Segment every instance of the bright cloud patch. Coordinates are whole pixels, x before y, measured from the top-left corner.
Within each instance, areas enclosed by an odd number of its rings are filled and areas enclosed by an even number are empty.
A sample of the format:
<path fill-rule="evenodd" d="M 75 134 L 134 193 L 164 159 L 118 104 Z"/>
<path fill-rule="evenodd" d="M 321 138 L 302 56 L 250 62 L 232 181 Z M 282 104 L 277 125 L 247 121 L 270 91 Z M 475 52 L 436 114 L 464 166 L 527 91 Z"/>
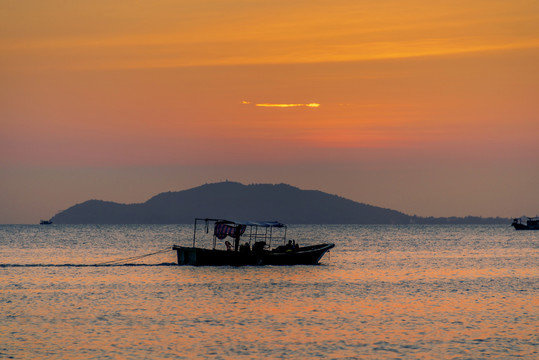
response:
<path fill-rule="evenodd" d="M 258 104 L 254 104 L 254 106 L 261 107 L 276 107 L 280 108 L 295 107 L 309 107 L 316 108 L 320 106 L 320 104 L 316 103 L 296 104 L 289 104 L 269 103 L 256 103 Z M 247 105 L 252 104 L 251 102 L 247 101 L 243 101 L 240 103 Z"/>
<path fill-rule="evenodd" d="M 255 104 L 255 106 L 264 107 L 318 107 L 321 105 L 317 103 L 301 104 L 277 104 L 265 103 L 263 104 Z"/>

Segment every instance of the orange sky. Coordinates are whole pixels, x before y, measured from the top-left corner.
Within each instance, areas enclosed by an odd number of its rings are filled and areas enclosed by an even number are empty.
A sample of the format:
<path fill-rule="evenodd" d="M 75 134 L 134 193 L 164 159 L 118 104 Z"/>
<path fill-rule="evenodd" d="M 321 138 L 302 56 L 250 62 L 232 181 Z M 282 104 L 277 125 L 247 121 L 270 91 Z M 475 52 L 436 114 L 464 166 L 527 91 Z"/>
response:
<path fill-rule="evenodd" d="M 539 101 L 539 3 L 535 1 L 365 1 L 351 0 L 313 1 L 159 0 L 150 2 L 114 1 L 69 2 L 61 1 L 0 1 L 0 182 L 0 223 L 33 222 L 89 198 L 138 203 L 159 192 L 175 190 L 226 179 L 244 182 L 283 182 L 309 189 L 317 189 L 411 214 L 442 216 L 464 215 L 505 216 L 535 215 L 539 210 L 539 192 L 528 192 L 539 180 Z M 315 105 L 319 106 L 256 106 L 262 104 Z"/>

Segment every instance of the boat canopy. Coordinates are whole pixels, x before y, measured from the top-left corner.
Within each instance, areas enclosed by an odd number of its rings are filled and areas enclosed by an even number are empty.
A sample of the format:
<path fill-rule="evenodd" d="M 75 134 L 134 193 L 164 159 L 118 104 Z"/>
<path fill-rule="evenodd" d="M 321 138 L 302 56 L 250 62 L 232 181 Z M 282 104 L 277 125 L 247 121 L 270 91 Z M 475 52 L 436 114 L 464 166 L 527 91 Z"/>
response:
<path fill-rule="evenodd" d="M 214 223 L 214 249 L 215 247 L 215 239 L 223 240 L 228 236 L 234 238 L 237 244 L 239 238 L 246 233 L 247 228 L 249 228 L 248 234 L 245 234 L 249 239 L 249 243 L 252 241 L 258 241 L 269 242 L 271 245 L 272 238 L 274 235 L 272 229 L 275 228 L 280 228 L 284 230 L 283 236 L 277 236 L 284 241 L 286 240 L 286 225 L 277 221 L 234 221 L 222 219 L 204 218 L 196 218 L 193 237 L 193 247 L 195 247 L 197 226 L 197 222 L 201 221 L 205 221 L 205 232 L 208 233 L 210 229 L 210 223 Z M 259 232 L 257 228 L 265 228 L 265 231 Z"/>
<path fill-rule="evenodd" d="M 234 226 L 235 225 L 253 226 L 264 227 L 286 227 L 286 225 L 280 222 L 276 221 L 243 221 L 219 219 L 205 218 L 198 218 L 194 221 L 202 220 L 202 221 L 219 223 L 226 224 Z"/>
<path fill-rule="evenodd" d="M 250 226 L 269 227 L 286 227 L 286 225 L 277 221 L 249 221 L 245 222 L 235 222 L 244 225 Z"/>
<path fill-rule="evenodd" d="M 246 225 L 237 224 L 233 224 L 220 222 L 215 222 L 214 234 L 217 238 L 221 240 L 229 236 L 236 238 L 242 235 L 245 231 Z"/>

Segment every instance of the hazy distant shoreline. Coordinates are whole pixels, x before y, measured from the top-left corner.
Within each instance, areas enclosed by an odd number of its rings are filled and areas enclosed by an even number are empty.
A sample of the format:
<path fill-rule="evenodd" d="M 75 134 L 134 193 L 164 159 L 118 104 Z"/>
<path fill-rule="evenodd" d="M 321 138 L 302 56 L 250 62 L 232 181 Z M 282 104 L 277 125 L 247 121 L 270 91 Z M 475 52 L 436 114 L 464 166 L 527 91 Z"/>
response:
<path fill-rule="evenodd" d="M 291 224 L 510 224 L 509 218 L 472 216 L 460 217 L 429 217 L 411 216 L 395 210 L 383 208 L 357 202 L 335 195 L 313 190 L 303 190 L 287 184 L 259 184 L 245 185 L 240 183 L 227 181 L 218 183 L 208 184 L 182 191 L 161 193 L 143 203 L 125 204 L 99 200 L 90 200 L 73 206 L 53 216 L 51 220 L 56 224 L 191 224 L 194 218 L 219 218 L 235 220 L 276 220 Z"/>

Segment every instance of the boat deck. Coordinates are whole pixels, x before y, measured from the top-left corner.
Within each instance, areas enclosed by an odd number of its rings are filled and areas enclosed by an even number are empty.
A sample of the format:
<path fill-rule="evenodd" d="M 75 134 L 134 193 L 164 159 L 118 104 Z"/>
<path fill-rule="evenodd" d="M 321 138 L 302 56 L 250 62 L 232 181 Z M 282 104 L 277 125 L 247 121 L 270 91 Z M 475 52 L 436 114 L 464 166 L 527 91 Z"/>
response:
<path fill-rule="evenodd" d="M 194 247 L 172 246 L 177 252 L 178 265 L 209 266 L 234 266 L 257 265 L 311 265 L 318 264 L 320 260 L 326 252 L 333 248 L 335 244 L 320 244 L 316 245 L 303 247 L 298 250 L 272 251 L 265 250 L 256 252 L 254 251 L 233 251 L 206 249 Z"/>

